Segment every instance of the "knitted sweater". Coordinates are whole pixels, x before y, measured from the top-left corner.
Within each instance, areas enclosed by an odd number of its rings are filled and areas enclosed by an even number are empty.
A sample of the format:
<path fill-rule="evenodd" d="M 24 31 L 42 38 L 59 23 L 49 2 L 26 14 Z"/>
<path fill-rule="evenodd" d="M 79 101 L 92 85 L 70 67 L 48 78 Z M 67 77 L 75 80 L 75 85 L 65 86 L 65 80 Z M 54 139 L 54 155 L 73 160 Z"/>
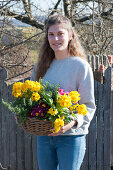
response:
<path fill-rule="evenodd" d="M 72 127 L 72 128 L 63 134 L 61 135 L 79 135 L 88 134 L 88 129 L 91 121 L 94 115 L 95 111 L 95 107 L 94 90 L 94 82 L 92 70 L 88 62 L 78 57 L 71 56 L 71 57 L 60 60 L 54 59 L 46 73 L 44 77 L 43 76 L 44 82 L 48 81 L 52 84 L 60 84 L 60 88 L 63 89 L 65 90 L 63 91 L 78 91 L 80 94 L 81 100 L 80 98 L 79 104 L 85 104 L 87 107 L 88 112 L 86 116 L 85 116 L 78 114 L 77 115 L 77 122 L 78 122 L 77 126 Z M 34 81 L 35 73 L 37 65 L 38 64 L 36 64 L 33 71 L 30 79 Z"/>

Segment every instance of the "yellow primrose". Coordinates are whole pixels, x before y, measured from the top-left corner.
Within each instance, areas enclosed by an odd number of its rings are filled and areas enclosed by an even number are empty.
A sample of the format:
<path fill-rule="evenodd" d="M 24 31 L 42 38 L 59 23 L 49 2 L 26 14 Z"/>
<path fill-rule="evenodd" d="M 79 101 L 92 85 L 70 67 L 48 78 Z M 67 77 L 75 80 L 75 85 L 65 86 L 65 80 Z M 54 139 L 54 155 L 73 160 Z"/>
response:
<path fill-rule="evenodd" d="M 44 104 L 41 106 L 46 107 L 46 105 Z"/>
<path fill-rule="evenodd" d="M 35 115 L 38 116 L 39 114 L 37 111 Z"/>
<path fill-rule="evenodd" d="M 79 106 L 75 109 L 78 111 L 78 114 L 83 114 L 85 116 L 86 115 L 88 111 L 87 112 L 87 108 L 85 104 L 80 104 L 82 105 L 77 105 Z"/>
<path fill-rule="evenodd" d="M 68 108 L 71 110 L 69 111 L 73 111 L 73 106 L 72 106 Z"/>
<path fill-rule="evenodd" d="M 19 92 L 14 92 L 16 93 L 13 92 L 14 97 L 17 98 L 22 96 L 22 95 L 21 91 L 17 91 Z"/>
<path fill-rule="evenodd" d="M 77 102 L 77 104 L 70 107 L 69 106 L 70 111 L 75 111 L 75 110 L 78 106 L 79 104 Z"/>
<path fill-rule="evenodd" d="M 32 81 L 28 80 L 26 80 L 24 84 L 23 82 L 22 89 L 22 91 L 27 92 L 27 90 L 30 90 L 32 93 L 34 91 L 39 92 L 41 88 L 41 86 L 39 82 Z"/>
<path fill-rule="evenodd" d="M 22 95 L 21 92 L 23 83 L 22 82 L 18 82 L 13 84 L 12 95 L 14 95 L 15 98 L 16 96 L 16 98 L 21 95 Z M 17 95 L 17 93 L 18 93 L 18 94 Z"/>
<path fill-rule="evenodd" d="M 22 91 L 27 92 L 28 88 L 30 91 L 33 87 L 33 83 L 34 84 L 32 81 L 28 80 L 27 80 L 23 83 L 22 87 Z"/>
<path fill-rule="evenodd" d="M 40 83 L 36 81 L 35 83 L 34 81 L 34 88 L 33 86 L 34 89 L 32 90 L 39 92 L 40 92 L 40 91 L 42 87 Z"/>
<path fill-rule="evenodd" d="M 57 118 L 54 123 L 55 126 L 64 126 L 64 122 L 61 118 Z"/>
<path fill-rule="evenodd" d="M 74 110 L 79 106 L 78 102 L 76 105 L 73 105 L 73 110 Z"/>
<path fill-rule="evenodd" d="M 57 132 L 59 131 L 62 126 L 64 126 L 64 121 L 62 119 L 58 118 L 57 118 L 54 123 L 54 131 Z"/>
<path fill-rule="evenodd" d="M 52 115 L 56 115 L 58 113 L 57 109 L 53 110 L 53 108 L 50 108 L 48 111 L 48 113 Z"/>
<path fill-rule="evenodd" d="M 40 95 L 38 93 L 34 92 L 33 93 L 31 97 L 31 100 L 34 101 L 38 101 L 40 99 Z"/>
<path fill-rule="evenodd" d="M 60 95 L 58 101 L 62 107 L 67 107 L 68 108 L 72 105 L 71 101 L 71 97 L 66 95 L 65 93 L 64 95 Z"/>
<path fill-rule="evenodd" d="M 80 94 L 76 91 L 71 91 L 69 94 L 70 97 L 71 95 L 71 100 L 73 103 L 77 103 L 80 99 L 79 95 L 80 97 Z"/>

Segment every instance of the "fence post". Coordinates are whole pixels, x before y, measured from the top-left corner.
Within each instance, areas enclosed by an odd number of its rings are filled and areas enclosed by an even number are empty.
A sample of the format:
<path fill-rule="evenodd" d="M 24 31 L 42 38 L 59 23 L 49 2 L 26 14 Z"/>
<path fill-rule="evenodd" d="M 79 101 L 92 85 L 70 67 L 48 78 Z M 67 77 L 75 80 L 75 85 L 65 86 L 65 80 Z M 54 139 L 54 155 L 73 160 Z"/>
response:
<path fill-rule="evenodd" d="M 111 154 L 110 152 L 111 157 L 111 161 L 109 162 L 111 162 L 111 166 L 113 170 L 113 122 L 112 124 L 113 120 L 113 112 L 112 114 L 113 110 L 113 91 L 112 89 L 111 98 L 111 134 L 110 132 L 111 138 L 111 145 L 110 143 L 111 147 Z"/>
<path fill-rule="evenodd" d="M 111 164 L 112 170 L 113 170 L 113 66 L 112 64 L 112 68 L 111 79 L 111 131 L 110 136 L 111 134 L 111 154 L 110 152 L 111 156 Z"/>
<path fill-rule="evenodd" d="M 1 93 L 0 97 L 1 95 L 0 100 L 1 105 L 0 120 L 1 127 L 0 130 L 1 132 L 0 139 L 1 137 L 0 142 L 1 140 L 0 147 L 1 147 L 0 150 L 0 155 L 1 153 L 0 157 L 1 159 L 0 158 L 1 165 L 5 168 L 7 168 L 8 167 L 10 163 L 9 154 L 9 135 L 8 131 L 9 127 L 9 118 L 8 111 L 9 113 L 8 109 L 3 106 L 2 102 L 2 98 L 7 101 L 8 101 L 8 95 L 7 90 L 8 92 L 7 83 L 6 85 L 5 81 L 7 77 L 7 71 L 3 68 L 0 72 L 0 76 L 1 80 L 0 81 L 1 91 L 0 95 Z"/>
<path fill-rule="evenodd" d="M 97 144 L 97 152 L 96 150 L 97 154 L 97 169 L 95 170 L 103 170 L 103 152 L 104 154 L 103 145 L 103 135 L 104 131 L 103 133 L 104 119 L 104 104 L 103 100 L 104 94 L 104 84 L 102 84 L 98 82 L 97 83 L 97 89 L 95 89 L 96 91 L 96 99 L 97 111 L 96 109 L 97 117 L 97 121 L 96 119 L 97 125 L 97 140 L 96 138 Z"/>
<path fill-rule="evenodd" d="M 105 71 L 105 78 L 106 80 L 104 86 L 104 170 L 106 170 L 110 168 L 110 157 L 111 149 L 110 142 L 111 138 L 110 134 L 111 130 L 111 122 L 112 124 L 111 119 L 111 69 L 112 71 L 111 67 L 107 67 L 109 68 Z"/>
<path fill-rule="evenodd" d="M 0 111 L 0 163 L 2 163 L 2 151 L 1 153 L 2 149 L 2 112 Z M 2 69 L 0 69 L 0 108 L 1 110 L 2 105 L 1 94 L 2 88 L 1 90 L 2 86 L 1 88 L 2 74 L 1 76 L 2 72 Z"/>
<path fill-rule="evenodd" d="M 96 57 L 96 70 L 99 70 L 99 56 L 98 55 L 94 56 Z"/>

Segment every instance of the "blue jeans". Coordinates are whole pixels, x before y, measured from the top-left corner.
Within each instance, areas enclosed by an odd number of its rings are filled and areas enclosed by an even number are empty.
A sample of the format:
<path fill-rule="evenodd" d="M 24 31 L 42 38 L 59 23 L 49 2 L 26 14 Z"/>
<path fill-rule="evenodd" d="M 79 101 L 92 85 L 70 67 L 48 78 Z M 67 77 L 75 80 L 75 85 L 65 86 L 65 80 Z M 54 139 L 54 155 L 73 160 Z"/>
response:
<path fill-rule="evenodd" d="M 38 136 L 37 139 L 37 146 L 38 160 L 39 170 L 79 170 L 85 154 L 86 146 L 86 137 L 85 135 L 82 135 L 78 136 L 58 136 L 54 137 L 50 136 Z"/>

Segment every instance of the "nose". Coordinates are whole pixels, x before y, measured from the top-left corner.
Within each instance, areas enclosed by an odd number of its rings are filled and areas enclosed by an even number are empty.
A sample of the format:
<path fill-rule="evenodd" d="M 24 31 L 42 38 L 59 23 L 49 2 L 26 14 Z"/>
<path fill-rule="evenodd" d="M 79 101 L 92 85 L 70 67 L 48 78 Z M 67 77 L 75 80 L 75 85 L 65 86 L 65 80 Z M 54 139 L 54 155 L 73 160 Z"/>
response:
<path fill-rule="evenodd" d="M 54 35 L 54 40 L 58 40 L 59 39 L 57 35 L 55 37 Z"/>

